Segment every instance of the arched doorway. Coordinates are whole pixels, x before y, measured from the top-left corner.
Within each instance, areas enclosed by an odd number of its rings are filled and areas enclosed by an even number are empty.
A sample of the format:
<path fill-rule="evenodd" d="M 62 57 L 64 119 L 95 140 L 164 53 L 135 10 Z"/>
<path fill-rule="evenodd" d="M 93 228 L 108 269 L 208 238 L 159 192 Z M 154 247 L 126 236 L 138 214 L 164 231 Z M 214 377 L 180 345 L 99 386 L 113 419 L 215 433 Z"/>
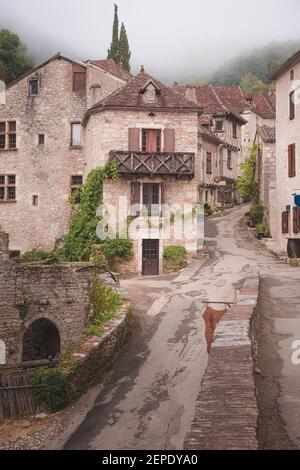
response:
<path fill-rule="evenodd" d="M 60 353 L 61 345 L 59 332 L 57 328 L 49 319 L 41 318 L 32 323 L 25 332 L 23 339 L 23 350 L 22 361 L 24 362 L 47 359 L 55 359 Z"/>

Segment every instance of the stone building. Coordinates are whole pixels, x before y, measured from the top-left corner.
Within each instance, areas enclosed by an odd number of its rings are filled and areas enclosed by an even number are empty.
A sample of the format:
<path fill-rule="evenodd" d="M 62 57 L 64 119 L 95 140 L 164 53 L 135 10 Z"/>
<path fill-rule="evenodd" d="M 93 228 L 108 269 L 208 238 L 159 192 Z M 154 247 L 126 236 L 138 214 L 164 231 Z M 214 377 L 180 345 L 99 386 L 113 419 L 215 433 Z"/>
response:
<path fill-rule="evenodd" d="M 183 96 L 192 100 L 202 107 L 203 113 L 199 121 L 199 125 L 204 126 L 209 133 L 213 133 L 218 140 L 219 148 L 212 157 L 212 166 L 218 169 L 219 174 L 217 180 L 221 182 L 212 184 L 211 177 L 209 173 L 204 174 L 204 181 L 199 181 L 204 191 L 205 197 L 208 196 L 207 202 L 223 207 L 229 206 L 240 200 L 239 195 L 235 188 L 235 184 L 240 174 L 240 169 L 242 150 L 242 128 L 247 122 L 222 95 L 217 87 L 210 85 L 187 85 L 185 86 L 174 84 L 172 88 Z M 210 157 L 210 146 L 206 146 L 206 141 L 204 144 L 204 161 Z"/>
<path fill-rule="evenodd" d="M 278 219 L 275 213 L 272 209 L 273 205 L 276 200 L 276 137 L 275 128 L 264 125 L 257 127 L 257 134 L 255 140 L 259 147 L 257 158 L 256 176 L 259 190 L 260 200 L 261 203 L 264 208 L 264 221 L 267 225 L 270 234 L 276 234 L 277 224 Z M 270 247 L 274 248 L 274 241 L 270 239 L 269 243 Z"/>
<path fill-rule="evenodd" d="M 300 194 L 300 135 L 299 131 L 300 121 L 300 104 L 299 97 L 300 69 L 300 50 L 278 69 L 274 77 L 276 81 L 276 197 L 272 209 L 275 213 L 274 217 L 278 220 L 276 233 L 274 233 L 274 239 L 277 252 L 284 254 L 288 253 L 289 257 L 300 258 L 300 210 L 296 203 Z"/>
<path fill-rule="evenodd" d="M 10 235 L 10 250 L 15 254 L 35 248 L 50 250 L 54 247 L 55 241 L 64 235 L 67 230 L 71 208 L 69 200 L 72 191 L 82 184 L 86 174 L 85 137 L 81 124 L 86 111 L 97 102 L 126 84 L 131 76 L 112 61 L 97 61 L 79 62 L 58 54 L 49 60 L 9 85 L 6 90 L 6 104 L 0 104 L 0 225 Z"/>
<path fill-rule="evenodd" d="M 198 202 L 198 187 L 200 176 L 200 162 L 198 146 L 198 117 L 201 112 L 200 106 L 182 96 L 150 76 L 143 70 L 122 89 L 112 94 L 90 109 L 87 113 L 84 122 L 87 139 L 86 154 L 87 172 L 98 166 L 103 166 L 110 158 L 117 161 L 121 181 L 115 183 L 108 181 L 104 183 L 104 203 L 109 206 L 110 216 L 117 210 L 117 233 L 122 233 L 127 217 L 130 216 L 129 235 L 134 244 L 134 259 L 132 263 L 132 270 L 141 274 L 159 274 L 163 268 L 163 249 L 170 244 L 179 244 L 195 251 L 196 234 L 188 228 L 178 236 L 174 236 L 174 227 L 169 223 L 171 216 L 165 213 L 172 206 L 174 212 L 184 210 L 184 205 L 189 206 L 191 227 L 195 217 L 193 210 Z"/>

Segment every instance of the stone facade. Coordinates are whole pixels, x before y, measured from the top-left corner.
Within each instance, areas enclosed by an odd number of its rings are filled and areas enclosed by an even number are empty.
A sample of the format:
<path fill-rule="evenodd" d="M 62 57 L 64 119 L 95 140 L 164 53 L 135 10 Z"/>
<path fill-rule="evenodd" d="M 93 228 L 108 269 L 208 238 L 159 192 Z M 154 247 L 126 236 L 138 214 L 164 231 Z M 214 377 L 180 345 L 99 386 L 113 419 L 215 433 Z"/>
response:
<path fill-rule="evenodd" d="M 0 261 L 0 339 L 5 342 L 8 364 L 22 363 L 23 343 L 24 334 L 33 323 L 41 319 L 49 320 L 57 329 L 60 337 L 60 349 L 62 353 L 77 343 L 82 336 L 86 327 L 91 324 L 93 312 L 92 298 L 95 275 L 104 282 L 115 287 L 115 281 L 108 274 L 96 272 L 93 265 L 71 264 L 44 266 L 33 264 L 16 263 L 12 261 Z"/>
<path fill-rule="evenodd" d="M 273 204 L 272 209 L 274 216 L 278 221 L 276 233 L 274 235 L 276 246 L 276 252 L 286 254 L 287 250 L 288 239 L 300 240 L 300 233 L 294 233 L 293 226 L 293 208 L 295 205 L 293 194 L 300 194 L 300 173 L 299 169 L 300 161 L 300 136 L 299 132 L 300 116 L 299 91 L 300 69 L 300 54 L 298 53 L 293 60 L 293 57 L 276 76 L 276 90 L 277 97 L 276 112 L 277 116 L 276 123 L 276 183 L 277 187 L 276 192 L 277 197 Z M 289 176 L 289 160 L 288 149 L 291 144 L 295 144 L 295 176 Z M 290 93 L 295 89 L 295 119 L 290 119 L 289 112 L 289 99 Z M 284 231 L 281 222 L 282 215 L 289 208 L 288 217 L 288 233 L 281 233 Z"/>
<path fill-rule="evenodd" d="M 0 201 L 0 225 L 10 236 L 10 250 L 24 252 L 35 248 L 50 250 L 54 248 L 55 240 L 63 236 L 67 231 L 71 208 L 69 203 L 72 176 L 84 176 L 86 172 L 85 147 L 85 136 L 82 130 L 80 146 L 71 147 L 71 123 L 81 122 L 88 107 L 124 85 L 125 82 L 92 64 L 77 63 L 61 56 L 56 56 L 30 74 L 9 86 L 6 91 L 6 105 L 0 105 L 0 122 L 16 121 L 17 146 L 15 150 L 0 150 L 0 175 L 16 175 L 16 201 Z M 73 92 L 73 65 L 80 67 L 86 74 L 86 88 L 81 91 Z M 29 91 L 30 80 L 37 79 L 39 84 L 38 95 L 31 95 Z M 44 145 L 39 145 L 39 134 L 44 134 Z M 33 196 L 38 196 L 38 205 L 33 205 Z"/>
<path fill-rule="evenodd" d="M 86 134 L 90 136 L 87 151 L 87 172 L 96 167 L 106 165 L 111 150 L 128 151 L 128 133 L 130 128 L 147 129 L 159 129 L 164 135 L 164 129 L 169 128 L 175 131 L 175 152 L 190 152 L 195 154 L 195 179 L 185 178 L 179 179 L 175 177 L 169 176 L 163 178 L 158 176 L 132 176 L 126 179 L 122 178 L 116 183 L 108 181 L 104 183 L 104 203 L 110 207 L 110 214 L 116 207 L 118 221 L 121 220 L 121 224 L 125 225 L 131 202 L 131 181 L 140 182 L 141 186 L 146 183 L 156 183 L 164 185 L 164 204 L 171 206 L 175 204 L 182 208 L 184 204 L 194 207 L 198 201 L 198 187 L 201 171 L 200 164 L 201 160 L 198 148 L 198 112 L 191 113 L 177 112 L 159 112 L 149 116 L 149 111 L 111 110 L 105 110 L 100 113 L 91 116 L 87 125 Z M 159 255 L 160 273 L 163 269 L 163 249 L 170 244 L 176 244 L 185 245 L 189 250 L 189 245 L 196 241 L 192 238 L 188 240 L 164 238 L 165 234 L 161 224 L 163 219 L 153 217 L 152 221 L 146 221 L 141 218 L 136 219 L 129 228 L 129 234 L 138 238 L 134 242 L 134 259 L 128 266 L 128 272 L 142 274 L 142 239 L 148 237 L 160 240 L 160 251 Z M 122 232 L 122 226 L 118 223 L 116 228 Z M 148 222 L 152 223 L 153 230 L 149 229 Z M 136 226 L 138 231 L 133 235 Z"/>

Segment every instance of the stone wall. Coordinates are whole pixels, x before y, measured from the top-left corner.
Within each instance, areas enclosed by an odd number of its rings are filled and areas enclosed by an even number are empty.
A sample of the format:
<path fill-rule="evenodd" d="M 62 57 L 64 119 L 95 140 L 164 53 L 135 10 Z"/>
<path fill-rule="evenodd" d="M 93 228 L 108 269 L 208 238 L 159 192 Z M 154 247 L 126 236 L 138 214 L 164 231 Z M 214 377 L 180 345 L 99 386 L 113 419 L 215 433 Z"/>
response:
<path fill-rule="evenodd" d="M 0 262 L 0 339 L 4 341 L 6 346 L 8 364 L 15 364 L 22 361 L 22 349 L 24 333 L 32 323 L 39 319 L 46 319 L 51 321 L 56 327 L 59 333 L 61 342 L 61 353 L 73 347 L 82 336 L 86 327 L 90 325 L 93 315 L 93 283 L 95 275 L 105 283 L 115 286 L 115 282 L 108 273 L 96 270 L 93 265 L 85 264 L 68 264 L 44 266 L 33 263 L 29 264 L 17 263 L 10 261 Z"/>
<path fill-rule="evenodd" d="M 190 433 L 186 437 L 185 450 L 258 450 L 257 431 L 258 410 L 254 377 L 254 369 L 256 356 L 255 343 L 255 317 L 259 287 L 259 273 L 256 267 L 251 267 L 248 272 L 243 286 L 237 296 L 237 304 L 232 306 L 221 320 L 215 332 L 215 337 L 209 358 L 208 366 L 203 379 L 201 389 L 196 404 L 195 414 Z"/>
<path fill-rule="evenodd" d="M 9 87 L 6 92 L 6 105 L 0 105 L 0 121 L 16 120 L 17 126 L 17 150 L 0 150 L 0 175 L 16 175 L 16 201 L 8 202 L 0 202 L 0 225 L 10 236 L 10 250 L 23 252 L 36 248 L 50 250 L 54 247 L 55 241 L 67 232 L 71 209 L 69 199 L 71 192 L 71 176 L 85 175 L 85 141 L 84 128 L 82 128 L 81 147 L 71 147 L 71 122 L 81 122 L 89 104 L 95 100 L 101 99 L 125 83 L 94 66 L 87 66 L 87 87 L 85 92 L 73 92 L 72 79 L 73 70 L 71 62 L 62 58 L 57 58 Z M 29 80 L 33 78 L 39 78 L 39 92 L 37 96 L 29 96 Z M 38 145 L 38 134 L 45 134 L 45 145 Z M 33 205 L 33 195 L 38 196 L 38 205 Z M 99 85 L 99 95 L 94 97 L 95 87 Z"/>
<path fill-rule="evenodd" d="M 293 68 L 294 72 L 295 81 L 291 81 L 290 76 L 291 69 L 279 77 L 276 83 L 276 113 L 277 117 L 276 124 L 276 165 L 277 191 L 277 203 L 274 207 L 275 217 L 281 221 L 281 217 L 282 212 L 286 211 L 286 206 L 294 206 L 294 199 L 292 195 L 295 191 L 300 195 L 300 172 L 299 168 L 300 156 L 300 135 L 299 131 L 300 113 L 299 90 L 295 92 L 296 103 L 295 104 L 295 120 L 289 120 L 289 95 L 295 85 L 297 85 L 300 75 L 300 62 Z M 287 253 L 287 242 L 288 238 L 300 239 L 300 234 L 294 234 L 293 229 L 292 212 L 291 210 L 289 222 L 289 234 L 282 234 L 281 222 L 278 225 L 276 239 L 276 251 L 279 253 Z M 296 144 L 296 176 L 291 178 L 288 175 L 288 146 L 292 144 Z"/>

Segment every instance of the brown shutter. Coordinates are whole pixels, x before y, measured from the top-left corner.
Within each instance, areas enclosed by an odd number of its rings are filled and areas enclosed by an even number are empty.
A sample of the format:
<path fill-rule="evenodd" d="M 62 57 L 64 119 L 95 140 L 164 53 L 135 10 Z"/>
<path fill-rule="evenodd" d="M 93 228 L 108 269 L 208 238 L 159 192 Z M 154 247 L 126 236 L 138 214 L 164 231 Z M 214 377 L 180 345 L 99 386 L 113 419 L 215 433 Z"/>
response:
<path fill-rule="evenodd" d="M 73 78 L 73 90 L 74 92 L 85 91 L 86 89 L 86 69 L 83 67 L 79 65 L 75 64 L 74 63 L 72 68 Z"/>
<path fill-rule="evenodd" d="M 139 152 L 140 150 L 140 129 L 136 128 L 130 128 L 129 131 L 129 151 L 132 152 Z"/>
<path fill-rule="evenodd" d="M 141 183 L 139 182 L 132 182 L 131 185 L 131 203 L 132 205 L 136 204 L 140 204 L 140 191 Z"/>
<path fill-rule="evenodd" d="M 289 232 L 289 212 L 283 212 L 282 215 L 282 233 L 284 234 L 288 234 Z"/>
<path fill-rule="evenodd" d="M 175 133 L 174 129 L 165 129 L 164 132 L 164 152 L 174 152 L 175 150 Z"/>
<path fill-rule="evenodd" d="M 161 204 L 165 204 L 165 184 L 163 183 L 161 183 Z"/>
<path fill-rule="evenodd" d="M 295 118 L 295 91 L 292 91 L 289 96 L 290 100 L 290 120 L 294 120 Z"/>
<path fill-rule="evenodd" d="M 293 209 L 293 230 L 294 234 L 298 234 L 300 231 L 300 207 L 299 209 L 296 205 Z"/>
<path fill-rule="evenodd" d="M 293 157 L 294 152 L 293 149 L 293 145 L 289 145 L 288 148 L 288 175 L 289 177 L 293 177 L 294 176 L 293 172 L 294 168 Z"/>
<path fill-rule="evenodd" d="M 296 145 L 294 144 L 292 144 L 292 176 L 295 177 L 296 175 Z"/>

